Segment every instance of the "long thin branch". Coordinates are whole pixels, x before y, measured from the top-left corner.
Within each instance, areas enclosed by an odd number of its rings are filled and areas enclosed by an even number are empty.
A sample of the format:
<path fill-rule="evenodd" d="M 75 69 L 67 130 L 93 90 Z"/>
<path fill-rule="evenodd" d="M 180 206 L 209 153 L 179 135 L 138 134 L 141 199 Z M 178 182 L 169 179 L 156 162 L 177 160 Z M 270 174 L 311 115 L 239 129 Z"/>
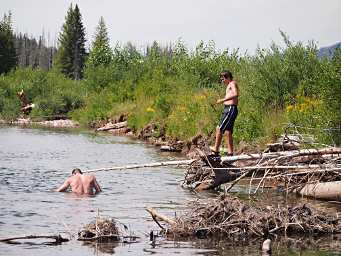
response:
<path fill-rule="evenodd" d="M 224 190 L 225 193 L 229 192 L 230 189 L 243 178 L 248 175 L 251 171 L 252 171 L 254 170 L 249 170 L 247 171 L 232 182 L 229 187 Z"/>
<path fill-rule="evenodd" d="M 105 171 L 120 170 L 133 169 L 149 167 L 156 167 L 165 166 L 178 165 L 176 166 L 185 165 L 189 165 L 198 159 L 189 159 L 191 160 L 186 160 L 170 161 L 160 162 L 141 164 L 129 165 L 123 166 L 109 167 L 105 167 L 96 169 L 92 169 L 84 171 L 84 172 L 88 173 L 93 172 Z"/>
<path fill-rule="evenodd" d="M 55 239 L 56 241 L 56 243 L 65 242 L 69 241 L 69 239 L 64 238 L 59 235 L 26 235 L 24 236 L 12 237 L 8 238 L 4 238 L 0 239 L 0 242 L 8 242 L 14 240 L 31 239 L 42 239 L 40 238 Z"/>

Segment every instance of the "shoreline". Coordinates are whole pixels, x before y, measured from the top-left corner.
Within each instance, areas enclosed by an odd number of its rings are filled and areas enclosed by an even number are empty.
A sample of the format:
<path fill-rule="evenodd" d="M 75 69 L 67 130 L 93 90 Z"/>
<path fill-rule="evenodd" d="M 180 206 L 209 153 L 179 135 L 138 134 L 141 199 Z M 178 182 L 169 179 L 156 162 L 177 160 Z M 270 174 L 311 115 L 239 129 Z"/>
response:
<path fill-rule="evenodd" d="M 190 158 L 197 154 L 193 151 L 197 148 L 204 150 L 208 150 L 209 142 L 209 138 L 205 138 L 201 135 L 198 135 L 187 141 L 179 140 L 175 138 L 168 137 L 163 133 L 155 136 L 156 130 L 155 132 L 156 126 L 153 124 L 148 124 L 143 129 L 134 132 L 132 129 L 127 126 L 126 120 L 119 119 L 107 122 L 104 126 L 99 123 L 95 126 L 99 128 L 91 128 L 87 127 L 83 129 L 97 133 L 103 133 L 110 134 L 114 136 L 123 136 L 132 137 L 154 146 L 163 152 L 170 152 L 179 153 Z M 41 121 L 33 121 L 29 118 L 18 118 L 14 121 L 7 121 L 0 118 L 0 125 L 16 126 L 23 127 L 33 127 L 59 129 L 76 129 L 81 127 L 79 123 L 70 119 L 61 119 Z"/>

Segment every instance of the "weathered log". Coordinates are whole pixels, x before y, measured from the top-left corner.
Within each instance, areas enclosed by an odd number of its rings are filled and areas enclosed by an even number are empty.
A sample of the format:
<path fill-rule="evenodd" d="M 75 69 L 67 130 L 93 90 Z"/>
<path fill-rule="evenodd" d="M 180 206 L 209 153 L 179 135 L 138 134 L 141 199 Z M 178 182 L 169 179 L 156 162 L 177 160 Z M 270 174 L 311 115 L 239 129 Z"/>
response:
<path fill-rule="evenodd" d="M 152 218 L 157 218 L 169 224 L 170 225 L 175 225 L 176 223 L 175 221 L 157 212 L 156 211 L 155 209 L 151 208 L 147 208 L 146 210 L 154 217 Z"/>
<path fill-rule="evenodd" d="M 299 148 L 299 144 L 297 143 L 285 142 L 287 143 L 281 142 L 277 142 L 275 143 L 270 143 L 266 145 L 267 147 L 266 152 L 276 152 L 281 151 L 294 150 L 298 150 Z"/>
<path fill-rule="evenodd" d="M 330 200 L 341 201 L 341 181 L 334 181 L 330 182 L 324 182 L 312 184 L 306 184 L 303 188 L 298 191 L 297 192 L 301 195 L 318 199 Z"/>
<path fill-rule="evenodd" d="M 116 170 L 120 170 L 133 169 L 149 167 L 171 166 L 174 165 L 178 166 L 185 165 L 189 165 L 193 163 L 197 159 L 192 159 L 188 160 L 170 161 L 152 163 L 142 164 L 130 165 L 115 167 L 107 167 L 96 169 L 86 170 L 85 172 L 89 173 L 90 172 L 107 171 Z"/>
<path fill-rule="evenodd" d="M 205 168 L 216 170 L 227 170 L 225 171 L 234 170 L 240 171 L 243 170 L 258 170 L 271 169 L 276 170 L 285 169 L 283 170 L 290 169 L 302 169 L 306 170 L 311 169 L 324 169 L 328 170 L 331 167 L 334 172 L 335 168 L 341 168 L 341 166 L 340 164 L 332 165 L 325 165 L 325 166 L 314 164 L 312 165 L 287 165 L 289 166 L 283 165 L 272 165 L 258 166 L 254 166 L 234 167 L 227 167 L 213 168 L 207 167 Z"/>
<path fill-rule="evenodd" d="M 62 237 L 60 236 L 62 235 L 27 235 L 23 236 L 13 237 L 8 238 L 4 238 L 0 239 L 0 242 L 9 242 L 15 240 L 32 239 L 54 239 L 55 241 L 55 243 L 60 243 L 69 241 L 70 240 Z"/>
<path fill-rule="evenodd" d="M 258 154 L 244 154 L 240 155 L 223 157 L 221 159 L 223 164 L 224 163 L 229 163 L 237 161 L 250 160 L 265 159 L 269 159 L 281 157 L 293 157 L 309 155 L 319 155 L 330 154 L 334 154 L 336 155 L 341 154 L 341 148 L 326 148 L 322 149 L 308 149 L 300 150 L 286 151 L 270 153 Z"/>
<path fill-rule="evenodd" d="M 118 129 L 127 127 L 127 121 L 122 121 L 124 122 L 114 123 L 108 123 L 102 127 L 101 127 L 95 130 L 98 131 L 105 131 L 113 129 Z"/>
<path fill-rule="evenodd" d="M 181 152 L 181 149 L 178 149 L 172 146 L 168 145 L 162 145 L 160 148 L 161 151 L 174 152 Z"/>
<path fill-rule="evenodd" d="M 108 132 L 114 135 L 119 135 L 128 133 L 130 130 L 129 128 L 125 127 L 124 128 L 120 128 L 107 130 L 107 132 Z"/>

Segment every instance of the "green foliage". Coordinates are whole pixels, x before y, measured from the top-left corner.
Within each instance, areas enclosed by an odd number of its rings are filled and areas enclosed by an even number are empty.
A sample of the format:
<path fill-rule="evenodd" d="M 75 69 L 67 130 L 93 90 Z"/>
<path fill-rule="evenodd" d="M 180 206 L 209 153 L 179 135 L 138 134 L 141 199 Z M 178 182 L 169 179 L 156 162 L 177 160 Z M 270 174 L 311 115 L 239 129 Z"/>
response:
<path fill-rule="evenodd" d="M 86 98 L 84 108 L 81 108 L 72 112 L 71 116 L 78 121 L 83 125 L 87 127 L 94 127 L 95 124 L 100 121 L 106 120 L 110 117 L 108 114 L 113 108 L 115 104 L 115 95 L 108 90 L 104 90 L 99 93 L 94 93 L 90 95 Z"/>
<path fill-rule="evenodd" d="M 0 22 L 0 74 L 7 73 L 17 65 L 17 57 L 14 44 L 14 36 L 12 28 L 11 13 L 10 11 L 7 16 L 5 13 L 3 18 Z"/>
<path fill-rule="evenodd" d="M 178 96 L 176 103 L 172 110 L 167 119 L 166 126 L 166 131 L 170 136 L 175 137 L 182 139 L 188 139 L 200 134 L 208 136 L 214 131 L 216 125 L 219 118 L 220 113 L 213 108 L 208 102 L 213 100 L 212 94 L 213 93 L 205 90 L 194 91 L 182 90 L 183 93 Z"/>
<path fill-rule="evenodd" d="M 71 4 L 70 8 L 68 10 L 62 30 L 59 36 L 59 44 L 60 44 L 55 61 L 55 64 L 58 70 L 67 76 L 74 79 L 78 80 L 83 77 L 83 69 L 85 61 L 86 56 L 85 45 L 85 31 L 81 19 L 81 15 L 77 3 L 74 9 Z"/>
<path fill-rule="evenodd" d="M 303 133 L 310 133 L 319 142 L 333 144 L 341 144 L 339 129 L 341 117 L 341 52 L 337 52 L 332 59 L 319 59 L 316 54 L 316 47 L 313 42 L 306 45 L 291 42 L 286 35 L 282 34 L 286 47 L 280 47 L 274 44 L 268 49 L 259 49 L 254 56 L 241 55 L 237 51 L 217 51 L 213 42 L 199 44 L 191 53 L 180 40 L 173 46 L 161 47 L 156 41 L 142 53 L 129 43 L 123 46 L 115 45 L 110 61 L 88 64 L 84 80 L 74 81 L 56 72 L 45 72 L 38 70 L 18 70 L 1 78 L 0 95 L 7 95 L 0 100 L 0 115 L 16 116 L 19 110 L 14 107 L 18 103 L 15 93 L 22 88 L 26 91 L 29 99 L 40 106 L 31 113 L 35 116 L 62 114 L 68 114 L 86 126 L 93 126 L 97 123 L 105 121 L 121 113 L 128 113 L 128 125 L 137 131 L 152 123 L 164 128 L 167 135 L 185 140 L 199 134 L 213 137 L 215 129 L 220 117 L 222 105 L 214 105 L 216 100 L 225 94 L 225 86 L 218 83 L 219 73 L 225 69 L 230 69 L 239 85 L 239 114 L 235 124 L 234 137 L 236 141 L 257 142 L 266 142 L 270 140 L 276 140 L 288 124 L 299 126 Z M 91 53 L 100 56 L 100 51 Z"/>
<path fill-rule="evenodd" d="M 25 69 L 18 69 L 14 72 L 10 72 L 7 76 L 1 77 L 0 84 L 0 93 L 5 96 L 0 98 L 0 114 L 3 119 L 12 119 L 20 114 L 20 103 L 16 93 L 23 89 L 27 97 L 28 101 L 36 105 L 31 114 L 32 117 L 35 117 L 51 119 L 59 115 L 67 115 L 69 112 L 82 106 L 84 101 L 85 90 L 82 90 L 82 85 L 75 81 L 68 79 L 59 73 L 40 70 L 34 70 L 29 68 Z"/>
<path fill-rule="evenodd" d="M 113 55 L 112 49 L 110 48 L 108 35 L 107 30 L 103 17 L 101 17 L 98 25 L 96 29 L 95 39 L 94 39 L 86 65 L 89 68 L 93 68 L 101 65 L 103 66 L 107 66 L 111 63 Z"/>

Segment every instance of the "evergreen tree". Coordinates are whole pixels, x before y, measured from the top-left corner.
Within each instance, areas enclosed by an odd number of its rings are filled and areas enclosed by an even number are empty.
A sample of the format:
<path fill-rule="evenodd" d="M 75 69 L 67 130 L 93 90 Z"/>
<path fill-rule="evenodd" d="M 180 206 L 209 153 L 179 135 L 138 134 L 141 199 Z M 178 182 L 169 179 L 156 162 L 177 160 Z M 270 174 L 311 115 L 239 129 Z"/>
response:
<path fill-rule="evenodd" d="M 81 15 L 77 4 L 73 10 L 72 4 L 67 13 L 66 19 L 59 37 L 59 45 L 58 53 L 56 59 L 56 65 L 62 73 L 72 78 L 77 80 L 82 78 L 83 74 L 83 69 L 86 56 L 85 45 L 85 30 L 82 23 L 81 19 Z"/>
<path fill-rule="evenodd" d="M 5 73 L 9 71 L 17 65 L 17 57 L 15 48 L 14 43 L 14 37 L 12 27 L 11 17 L 11 13 L 9 11 L 8 15 L 5 14 L 2 21 L 0 21 L 0 74 Z"/>
<path fill-rule="evenodd" d="M 107 65 L 112 61 L 113 55 L 112 49 L 110 47 L 108 35 L 106 26 L 103 17 L 101 17 L 97 27 L 96 28 L 96 32 L 95 36 L 89 56 L 87 63 L 88 68 L 89 67 L 95 67 L 101 65 Z"/>

